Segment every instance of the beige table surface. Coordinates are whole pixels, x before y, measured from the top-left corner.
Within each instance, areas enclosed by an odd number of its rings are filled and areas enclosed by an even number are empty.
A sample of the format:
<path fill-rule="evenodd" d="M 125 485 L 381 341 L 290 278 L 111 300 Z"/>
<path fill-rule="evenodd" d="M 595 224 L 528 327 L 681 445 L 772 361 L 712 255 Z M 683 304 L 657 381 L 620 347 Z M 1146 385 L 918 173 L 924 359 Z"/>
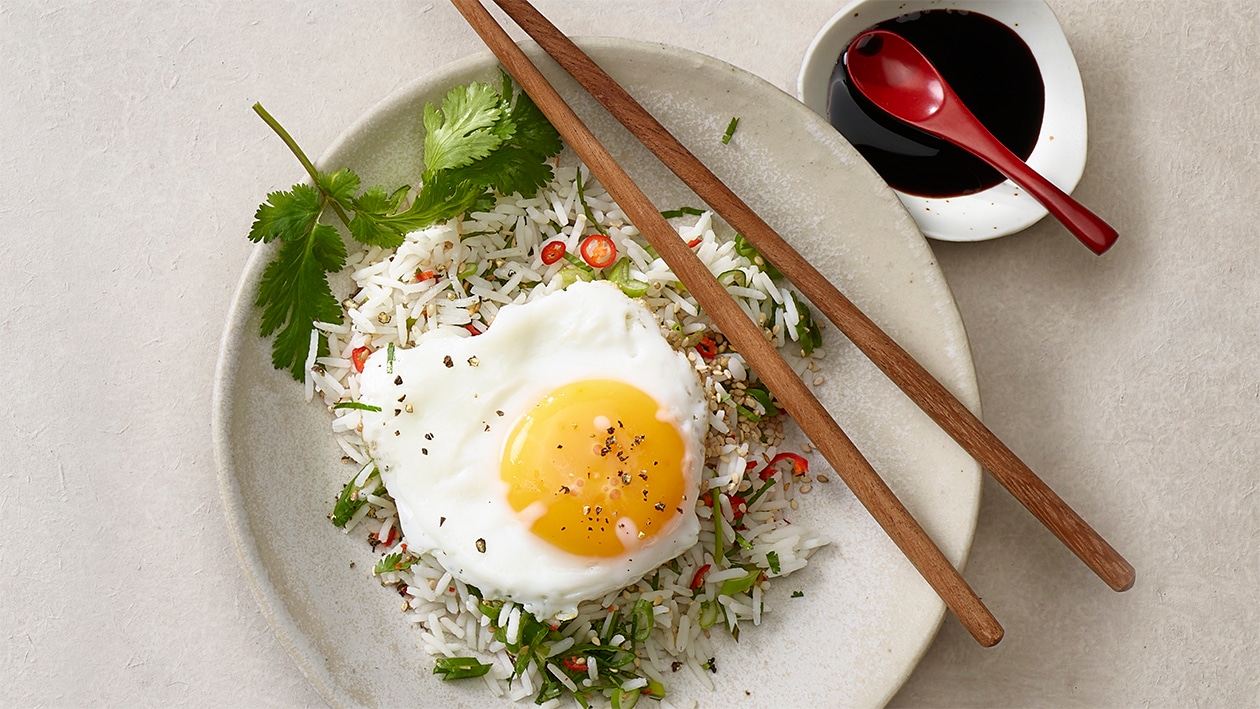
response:
<path fill-rule="evenodd" d="M 0 329 L 4 398 L 0 442 L 0 706 L 148 705 L 239 706 L 317 705 L 321 701 L 276 640 L 255 603 L 228 536 L 211 449 L 210 416 L 213 366 L 229 300 L 252 247 L 244 237 L 261 196 L 302 176 L 248 107 L 262 99 L 316 154 L 373 102 L 419 75 L 483 47 L 444 2 L 0 2 Z M 998 487 L 988 480 L 967 576 L 1006 627 L 1006 639 L 992 650 L 978 648 L 950 617 L 893 706 L 1260 706 L 1260 267 L 1260 13 L 1250 2 L 1051 0 L 1078 58 L 1089 105 L 1091 157 L 1077 196 L 1107 216 L 1124 235 L 1110 254 L 1097 259 L 1048 220 L 1019 235 L 980 244 L 933 244 L 967 324 L 988 423 L 1137 566 L 1138 585 L 1125 594 L 1111 593 Z M 546 2 L 539 5 L 570 33 L 616 35 L 681 45 L 724 59 L 791 91 L 806 44 L 841 1 L 720 1 Z"/>

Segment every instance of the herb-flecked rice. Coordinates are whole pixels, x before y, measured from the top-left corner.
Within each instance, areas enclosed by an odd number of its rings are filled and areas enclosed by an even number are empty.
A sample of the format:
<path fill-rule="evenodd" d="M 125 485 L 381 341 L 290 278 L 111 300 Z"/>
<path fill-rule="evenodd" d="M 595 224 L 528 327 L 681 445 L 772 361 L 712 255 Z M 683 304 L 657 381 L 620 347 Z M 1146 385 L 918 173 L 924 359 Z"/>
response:
<path fill-rule="evenodd" d="M 417 639 L 435 659 L 437 673 L 484 682 L 494 696 L 538 702 L 541 706 L 631 706 L 645 696 L 665 707 L 690 705 L 666 694 L 673 673 L 688 672 L 703 686 L 712 688 L 720 661 L 713 633 L 739 634 L 767 614 L 766 588 L 802 567 L 824 540 L 790 522 L 801 497 L 826 478 L 812 479 L 797 452 L 782 451 L 784 416 L 737 352 L 732 352 L 704 313 L 585 168 L 566 150 L 557 160 L 554 180 L 533 198 L 499 197 L 494 209 L 410 233 L 398 249 L 365 248 L 347 262 L 354 291 L 344 302 L 344 324 L 317 323 L 311 339 L 326 338 L 330 355 L 307 360 L 306 393 L 328 404 L 334 438 L 359 471 L 341 492 L 330 517 L 344 532 L 365 535 L 377 556 L 373 576 L 403 596 L 403 619 L 417 627 Z M 537 619 L 512 602 L 485 598 L 424 555 L 411 554 L 398 526 L 395 508 L 362 442 L 356 361 L 364 352 L 411 346 L 421 334 L 439 328 L 471 337 L 491 326 L 500 306 L 534 300 L 576 281 L 594 278 L 611 279 L 654 311 L 669 342 L 691 360 L 709 401 L 710 418 L 700 504 L 701 532 L 698 544 L 630 587 L 579 606 L 578 617 L 564 621 Z M 808 381 L 816 381 L 817 361 L 826 355 L 807 308 L 750 246 L 707 211 L 685 208 L 667 213 L 680 235 Z M 562 239 L 569 254 L 578 254 L 580 239 L 598 231 L 617 245 L 618 263 L 600 271 L 564 259 L 544 265 L 541 245 Z"/>

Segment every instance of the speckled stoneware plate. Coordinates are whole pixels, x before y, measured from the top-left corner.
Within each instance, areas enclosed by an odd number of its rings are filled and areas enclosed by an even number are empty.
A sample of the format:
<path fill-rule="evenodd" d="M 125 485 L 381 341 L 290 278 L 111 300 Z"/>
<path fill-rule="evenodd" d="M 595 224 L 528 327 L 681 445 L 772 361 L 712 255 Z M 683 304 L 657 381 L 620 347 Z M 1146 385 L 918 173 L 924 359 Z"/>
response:
<path fill-rule="evenodd" d="M 322 405 L 303 401 L 303 388 L 270 364 L 269 343 L 259 337 L 254 294 L 271 249 L 262 246 L 248 262 L 227 323 L 217 371 L 213 423 L 223 497 L 230 527 L 261 607 L 295 661 L 331 705 L 489 708 L 501 705 L 480 681 L 443 683 L 431 674 L 432 662 L 399 612 L 399 596 L 371 579 L 372 553 L 359 534 L 344 535 L 326 519 L 338 490 L 354 473 L 329 434 L 330 416 Z M 582 42 L 594 58 L 874 319 L 974 409 L 979 399 L 967 339 L 949 289 L 922 235 L 890 189 L 822 119 L 796 100 L 753 75 L 687 50 L 625 40 L 591 39 Z M 761 627 L 745 627 L 739 643 L 720 639 L 715 691 L 705 690 L 680 671 L 668 688 L 671 701 L 704 707 L 875 706 L 885 703 L 911 672 L 943 620 L 944 606 L 841 483 L 817 484 L 793 522 L 819 528 L 832 543 L 815 554 L 809 567 L 773 586 Z M 979 467 L 831 327 L 819 397 L 953 562 L 963 565 L 975 529 L 981 478 Z M 414 183 L 419 172 L 422 105 L 471 80 L 497 80 L 498 64 L 486 53 L 452 64 L 388 97 L 345 133 L 319 162 L 326 167 L 352 167 L 370 184 Z M 662 209 L 699 201 L 549 62 L 538 60 L 563 93 Z M 729 146 L 720 139 L 733 115 L 741 121 Z"/>

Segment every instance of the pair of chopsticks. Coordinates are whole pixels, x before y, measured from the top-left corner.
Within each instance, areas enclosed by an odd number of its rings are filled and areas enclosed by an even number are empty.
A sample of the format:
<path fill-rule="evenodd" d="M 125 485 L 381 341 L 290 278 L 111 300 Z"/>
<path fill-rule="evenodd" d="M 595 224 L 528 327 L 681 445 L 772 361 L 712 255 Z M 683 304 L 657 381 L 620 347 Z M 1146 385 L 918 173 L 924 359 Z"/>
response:
<path fill-rule="evenodd" d="M 1133 586 L 1134 568 L 1123 558 L 935 378 L 876 325 L 713 174 L 634 99 L 526 0 L 494 0 L 508 15 L 674 173 L 774 265 L 875 364 L 1106 583 L 1117 592 Z M 1000 624 L 812 393 L 648 199 L 511 38 L 478 0 L 451 1 L 679 278 L 860 501 L 971 634 L 984 647 L 995 645 L 1004 634 Z"/>

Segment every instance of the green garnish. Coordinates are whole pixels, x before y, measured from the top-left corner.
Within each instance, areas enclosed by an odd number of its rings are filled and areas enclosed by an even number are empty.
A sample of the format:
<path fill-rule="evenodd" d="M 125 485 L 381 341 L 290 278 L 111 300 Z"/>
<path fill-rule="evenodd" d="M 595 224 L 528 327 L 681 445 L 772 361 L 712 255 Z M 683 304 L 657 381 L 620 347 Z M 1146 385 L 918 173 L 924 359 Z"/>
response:
<path fill-rule="evenodd" d="M 350 401 L 345 402 L 340 402 L 333 404 L 332 409 L 351 409 L 378 412 L 383 411 L 380 407 L 372 405 L 364 404 L 360 402 Z"/>
<path fill-rule="evenodd" d="M 733 136 L 738 125 L 739 121 L 739 117 L 733 117 L 729 123 L 722 138 L 722 144 L 728 144 Z"/>
<path fill-rule="evenodd" d="M 630 258 L 623 256 L 611 267 L 606 276 L 607 280 L 618 285 L 626 296 L 633 298 L 641 297 L 646 294 L 649 288 L 648 283 L 630 277 Z"/>
<path fill-rule="evenodd" d="M 719 603 L 714 600 L 701 601 L 701 606 L 698 621 L 700 629 L 707 629 L 711 627 L 716 623 L 719 613 Z"/>
<path fill-rule="evenodd" d="M 704 214 L 704 210 L 693 207 L 684 206 L 673 210 L 662 211 L 661 214 L 664 219 L 671 219 L 687 215 L 694 216 L 700 216 Z"/>
<path fill-rule="evenodd" d="M 476 658 L 468 657 L 443 657 L 436 660 L 433 674 L 440 674 L 444 680 L 462 679 L 483 676 L 492 668 L 491 664 L 479 662 Z"/>
<path fill-rule="evenodd" d="M 387 555 L 378 561 L 373 570 L 373 575 L 378 575 L 389 572 L 406 570 L 416 563 L 420 560 L 414 556 L 404 560 L 402 554 L 395 552 Z"/>
<path fill-rule="evenodd" d="M 344 527 L 349 520 L 366 502 L 366 496 L 359 495 L 361 488 L 355 484 L 358 473 L 343 488 L 334 507 L 333 511 L 330 515 L 330 519 L 335 526 Z M 364 482 L 370 481 L 377 474 L 373 472 Z M 383 494 L 384 487 L 379 487 L 376 494 Z"/>
<path fill-rule="evenodd" d="M 798 313 L 798 321 L 796 326 L 797 340 L 800 345 L 802 356 L 809 356 L 814 350 L 822 344 L 822 332 L 813 319 L 809 307 L 796 295 L 795 291 L 789 291 Z"/>
<path fill-rule="evenodd" d="M 257 211 L 248 237 L 255 242 L 281 241 L 279 252 L 266 268 L 254 303 L 264 309 L 259 332 L 265 337 L 275 334 L 272 351 L 272 365 L 303 381 L 313 322 L 341 323 L 344 317 L 326 276 L 343 268 L 348 254 L 338 229 L 320 221 L 329 210 L 357 242 L 391 249 L 401 244 L 405 234 L 479 208 L 492 208 L 496 193 L 532 196 L 553 178 L 548 159 L 562 149 L 559 135 L 525 93 L 515 95 L 510 80 L 505 74 L 501 91 L 477 82 L 451 90 L 438 108 L 431 104 L 424 107 L 423 122 L 426 129 L 422 185 L 408 205 L 407 198 L 412 191 L 408 185 L 391 190 L 376 185 L 361 191 L 360 178 L 348 168 L 329 172 L 318 170 L 284 128 L 258 103 L 253 109 L 292 151 L 310 176 L 310 184 L 296 184 L 287 192 L 271 192 Z M 317 357 L 329 354 L 327 342 L 317 337 Z"/>
<path fill-rule="evenodd" d="M 754 494 L 745 500 L 745 504 L 748 509 L 751 509 L 753 503 L 761 497 L 766 492 L 776 484 L 776 479 L 771 475 Z"/>
<path fill-rule="evenodd" d="M 725 581 L 719 588 L 718 595 L 725 595 L 730 596 L 747 591 L 756 583 L 762 572 L 758 569 L 753 569 L 743 576 Z"/>
<path fill-rule="evenodd" d="M 389 342 L 387 346 L 387 351 L 386 370 L 387 374 L 393 374 L 393 367 L 395 359 L 395 345 L 393 342 Z"/>
<path fill-rule="evenodd" d="M 645 641 L 649 638 L 654 627 L 655 617 L 652 604 L 646 599 L 640 598 L 634 605 L 632 613 L 632 638 L 635 643 L 640 643 Z"/>
<path fill-rule="evenodd" d="M 608 237 L 607 231 L 595 218 L 590 208 L 585 199 L 584 192 L 584 188 L 581 171 L 578 169 L 576 177 L 576 189 L 578 202 L 581 206 L 588 225 L 593 227 L 599 233 Z"/>
<path fill-rule="evenodd" d="M 765 259 L 753 245 L 741 234 L 737 233 L 734 238 L 734 249 L 737 254 L 746 258 L 758 267 L 773 279 L 778 279 L 782 278 L 782 273 Z"/>
<path fill-rule="evenodd" d="M 772 550 L 767 552 L 766 556 L 768 565 L 771 572 L 775 574 L 779 574 L 781 569 L 780 562 L 777 552 Z"/>
<path fill-rule="evenodd" d="M 774 416 L 780 413 L 778 408 L 774 405 L 771 394 L 766 390 L 758 387 L 750 387 L 745 390 L 745 394 L 751 397 L 759 403 L 765 410 L 765 415 L 770 416 Z"/>
<path fill-rule="evenodd" d="M 804 597 L 805 594 L 800 590 L 796 590 L 791 593 L 791 597 L 794 598 L 799 598 Z"/>

